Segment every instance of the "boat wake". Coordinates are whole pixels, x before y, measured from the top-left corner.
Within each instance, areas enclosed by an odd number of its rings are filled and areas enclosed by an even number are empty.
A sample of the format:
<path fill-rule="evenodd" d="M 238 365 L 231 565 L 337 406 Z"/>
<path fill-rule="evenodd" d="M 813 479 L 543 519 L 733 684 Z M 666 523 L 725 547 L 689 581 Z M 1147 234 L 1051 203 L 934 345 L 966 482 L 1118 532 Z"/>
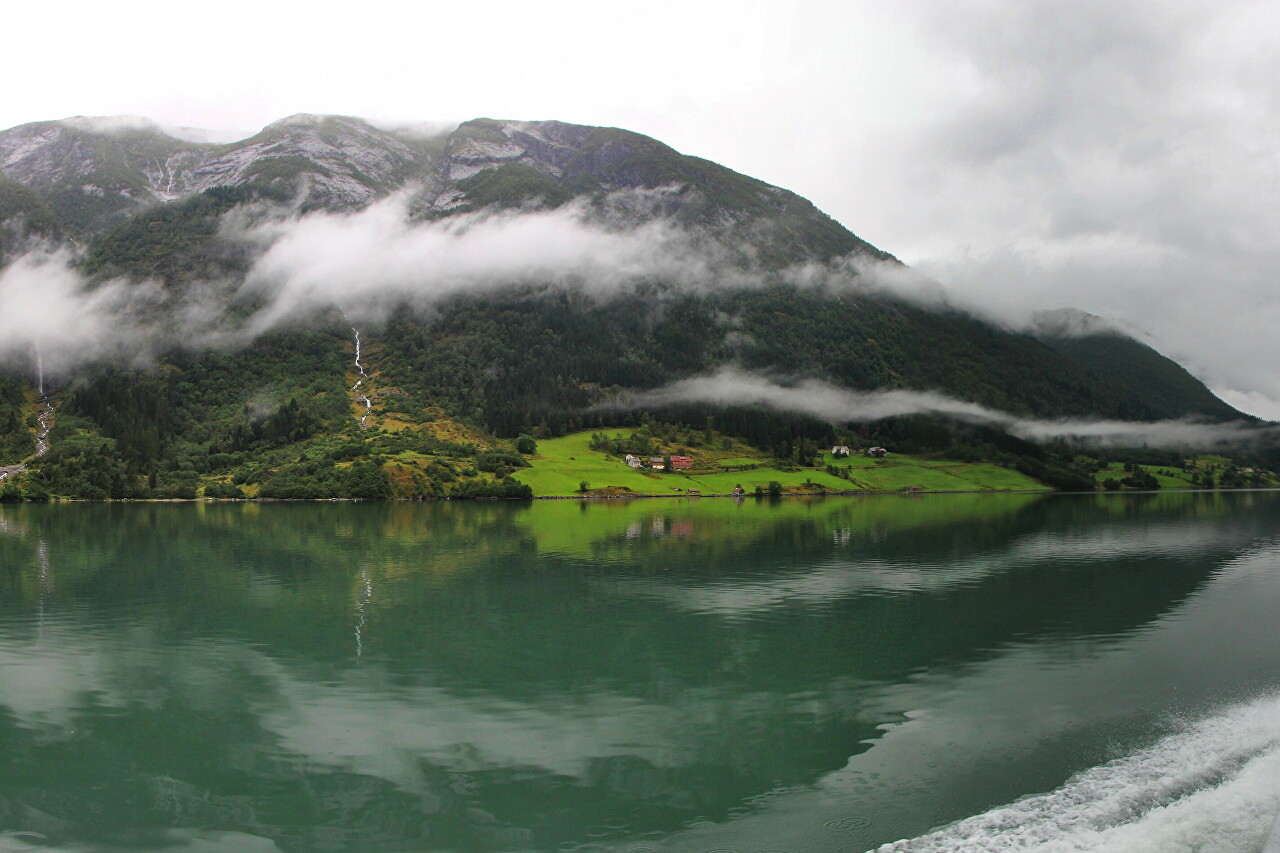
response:
<path fill-rule="evenodd" d="M 880 846 L 879 853 L 917 853 L 921 851 L 1125 851 L 1253 853 L 1262 849 L 1280 803 L 1280 695 L 1270 695 L 1192 723 L 1146 749 L 1080 773 L 1052 792 L 1032 796 L 956 823 L 929 834 Z"/>

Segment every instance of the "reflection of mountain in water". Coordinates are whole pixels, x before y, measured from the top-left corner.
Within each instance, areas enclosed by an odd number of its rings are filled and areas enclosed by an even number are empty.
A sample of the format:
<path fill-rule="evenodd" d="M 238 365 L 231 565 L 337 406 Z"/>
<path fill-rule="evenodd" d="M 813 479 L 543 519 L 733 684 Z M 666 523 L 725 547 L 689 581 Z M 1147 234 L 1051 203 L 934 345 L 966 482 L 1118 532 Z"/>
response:
<path fill-rule="evenodd" d="M 1018 499 L 1002 513 L 946 513 L 946 503 L 839 501 L 769 505 L 630 503 L 623 509 L 581 509 L 568 502 L 516 506 L 66 506 L 0 508 L 0 766 L 0 823 L 67 840 L 120 840 L 137 829 L 193 826 L 271 837 L 284 849 L 392 849 L 406 839 L 430 839 L 429 847 L 555 846 L 593 828 L 603 839 L 672 830 L 697 817 L 720 819 L 779 786 L 807 785 L 863 750 L 901 715 L 868 700 L 877 686 L 989 659 L 1011 644 L 1122 636 L 1148 625 L 1198 590 L 1215 569 L 1273 531 L 1276 501 L 1260 495 L 1209 495 L 1152 503 L 1086 498 Z M 575 521 L 586 546 L 564 544 L 564 528 Z M 42 602 L 47 624 L 38 642 L 30 624 Z M 41 583 L 40 543 L 47 541 L 47 561 Z"/>

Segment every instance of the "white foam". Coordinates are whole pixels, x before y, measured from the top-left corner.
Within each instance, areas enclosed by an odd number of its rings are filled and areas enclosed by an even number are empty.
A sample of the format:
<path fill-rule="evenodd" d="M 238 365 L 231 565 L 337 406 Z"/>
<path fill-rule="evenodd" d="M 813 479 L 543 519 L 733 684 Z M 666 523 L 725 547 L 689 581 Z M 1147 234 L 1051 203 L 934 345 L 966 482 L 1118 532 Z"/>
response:
<path fill-rule="evenodd" d="M 956 823 L 923 837 L 882 845 L 879 853 L 906 853 L 910 851 L 1009 851 L 1033 849 L 1046 852 L 1093 851 L 1181 853 L 1187 851 L 1255 853 L 1262 848 L 1280 801 L 1280 695 L 1273 695 L 1228 709 L 1191 725 L 1145 749 L 1079 774 L 1054 791 L 1024 799 Z"/>

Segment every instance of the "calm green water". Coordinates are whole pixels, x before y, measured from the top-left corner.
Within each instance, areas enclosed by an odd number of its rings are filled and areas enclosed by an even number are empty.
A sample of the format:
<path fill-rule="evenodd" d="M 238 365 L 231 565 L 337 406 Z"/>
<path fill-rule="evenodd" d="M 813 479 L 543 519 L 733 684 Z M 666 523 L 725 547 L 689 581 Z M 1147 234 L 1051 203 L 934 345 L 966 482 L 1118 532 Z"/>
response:
<path fill-rule="evenodd" d="M 1280 799 L 1280 495 L 1276 493 L 1080 496 L 952 495 L 770 502 L 713 500 L 508 504 L 65 505 L 0 507 L 0 850 L 297 851 L 561 850 L 664 851 L 861 851 L 906 838 L 892 849 L 1259 850 Z"/>

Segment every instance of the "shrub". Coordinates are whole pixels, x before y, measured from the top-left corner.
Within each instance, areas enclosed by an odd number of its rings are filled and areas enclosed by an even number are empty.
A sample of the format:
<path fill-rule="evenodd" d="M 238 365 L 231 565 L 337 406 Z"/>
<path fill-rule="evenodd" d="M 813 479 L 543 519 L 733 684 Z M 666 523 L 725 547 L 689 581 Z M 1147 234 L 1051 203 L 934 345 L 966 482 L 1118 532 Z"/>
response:
<path fill-rule="evenodd" d="M 206 498 L 223 499 L 241 499 L 245 497 L 243 490 L 234 484 L 228 483 L 215 482 L 209 484 L 205 487 L 204 494 Z"/>

